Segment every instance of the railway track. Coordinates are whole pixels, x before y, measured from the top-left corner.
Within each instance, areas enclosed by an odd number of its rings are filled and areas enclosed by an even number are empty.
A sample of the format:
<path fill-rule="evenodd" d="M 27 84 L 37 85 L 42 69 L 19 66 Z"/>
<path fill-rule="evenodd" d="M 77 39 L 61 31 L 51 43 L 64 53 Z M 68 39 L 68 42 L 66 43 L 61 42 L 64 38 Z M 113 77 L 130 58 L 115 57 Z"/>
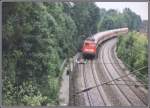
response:
<path fill-rule="evenodd" d="M 123 79 L 119 79 L 121 80 L 119 82 L 123 85 L 116 84 L 118 83 L 118 81 L 114 81 L 113 84 L 116 85 L 125 98 L 127 99 L 131 106 L 143 106 L 145 105 L 141 99 L 141 98 L 138 97 L 136 93 L 132 90 L 130 86 L 123 81 Z M 115 65 L 113 64 L 115 64 L 113 60 L 112 61 L 112 57 L 110 57 L 110 54 L 113 54 L 111 53 L 110 52 L 112 47 L 108 47 L 110 46 L 114 44 L 115 43 L 111 44 L 113 43 L 104 45 L 104 49 L 101 51 L 103 52 L 102 56 L 103 62 L 107 61 L 107 59 L 110 63 L 106 65 L 105 63 L 103 64 L 105 67 L 108 73 L 112 80 L 113 79 L 114 79 L 120 76 L 119 71 L 121 70 L 117 70 Z M 107 54 L 107 57 L 103 55 Z"/>
<path fill-rule="evenodd" d="M 101 61 L 106 73 L 105 75 L 107 75 L 109 79 L 109 80 L 113 80 L 114 79 L 110 72 L 110 71 L 113 72 L 112 70 L 113 69 L 107 66 L 111 64 L 108 60 L 104 59 L 106 58 L 104 53 L 107 53 L 105 52 L 106 48 L 106 44 L 105 43 L 102 47 L 101 51 L 101 55 L 100 58 L 101 56 Z M 125 106 L 126 105 L 132 106 L 132 103 L 131 102 L 125 94 L 120 88 L 117 84 L 116 86 L 116 81 L 112 81 L 112 83 L 115 85 L 111 85 L 113 89 L 114 88 L 116 91 L 116 92 L 120 93 L 117 95 L 122 98 L 123 102 L 121 102 L 121 103 L 125 102 Z"/>
<path fill-rule="evenodd" d="M 88 91 L 84 94 L 86 94 L 86 97 L 90 106 L 105 106 L 106 105 L 101 93 L 98 87 L 93 89 L 89 91 Z M 86 64 L 83 64 L 83 72 L 82 70 L 83 75 L 84 85 L 85 89 L 89 87 L 97 84 L 95 77 L 94 75 L 93 77 L 94 73 L 92 73 L 91 69 L 90 71 L 91 68 L 89 63 Z M 88 68 L 89 66 L 89 70 Z"/>
<path fill-rule="evenodd" d="M 143 83 L 142 84 L 137 81 L 132 79 L 128 76 L 126 77 L 122 79 L 126 84 L 127 86 L 129 82 L 130 84 L 131 82 L 131 86 L 128 86 L 135 94 L 145 105 L 148 105 L 147 96 L 144 92 L 144 91 L 141 90 L 139 86 L 139 89 L 138 89 L 133 85 L 139 85 L 137 84 L 142 85 Z M 115 54 L 115 45 L 113 45 L 112 49 L 109 50 L 109 58 L 111 62 L 115 62 L 116 63 L 112 64 L 114 67 L 114 68 L 120 77 L 121 76 L 126 75 L 123 73 L 125 73 L 124 69 L 120 66 L 118 60 L 117 61 L 117 56 Z M 112 59 L 113 57 L 113 61 Z"/>
<path fill-rule="evenodd" d="M 131 79 L 129 78 L 131 77 L 120 78 L 119 80 L 115 80 L 113 79 L 119 78 L 117 77 L 123 76 L 127 74 L 123 68 L 121 68 L 121 67 L 117 61 L 117 60 L 114 49 L 115 42 L 115 39 L 105 42 L 99 49 L 98 58 L 95 60 L 89 60 L 87 64 L 80 64 L 81 71 L 83 84 L 85 86 L 82 88 L 86 89 L 90 87 L 94 86 L 96 87 L 88 91 L 85 91 L 82 96 L 84 96 L 86 102 L 85 102 L 87 106 L 145 106 L 148 104 L 146 96 L 142 91 L 132 86 L 128 83 L 129 80 L 133 81 L 134 84 L 138 84 L 136 82 Z M 110 82 L 112 83 L 105 84 L 102 86 L 98 86 L 99 84 L 110 81 L 110 80 L 114 80 L 114 81 Z"/>
<path fill-rule="evenodd" d="M 108 85 L 107 86 L 106 84 L 102 86 L 102 88 L 105 92 L 107 99 L 109 102 L 110 106 L 122 106 L 120 105 L 126 106 L 130 104 L 126 101 L 122 100 L 121 95 L 120 97 L 118 93 L 116 93 L 116 90 L 114 86 Z M 99 82 L 103 83 L 106 82 L 110 81 L 110 79 L 108 75 L 106 75 L 106 71 L 105 67 L 102 66 L 103 61 L 102 63 L 101 59 L 102 60 L 101 58 L 102 52 L 101 53 L 102 48 L 100 48 L 100 51 L 98 55 L 98 60 L 97 58 L 95 66 L 97 69 L 97 77 L 99 78 Z"/>
<path fill-rule="evenodd" d="M 95 75 L 93 64 L 93 59 L 90 64 L 91 68 L 92 75 L 96 86 L 97 92 L 98 90 L 99 96 L 100 96 L 102 101 L 105 107 L 107 105 L 104 99 L 104 97 L 101 92 L 100 88 L 99 88 L 97 79 Z"/>
<path fill-rule="evenodd" d="M 93 106 L 106 106 L 106 105 L 105 101 L 107 100 L 105 96 L 104 95 L 104 91 L 101 90 L 101 88 L 99 87 L 97 87 L 93 89 L 84 93 L 85 95 L 85 97 L 88 102 L 84 102 L 88 104 L 86 105 Z M 93 86 L 97 86 L 98 84 L 98 77 L 97 79 L 95 73 L 96 75 L 96 73 L 93 67 L 93 61 L 89 61 L 89 63 L 81 65 L 80 65 L 82 68 L 82 72 L 81 70 L 83 78 L 84 86 L 85 89 L 89 87 L 95 85 Z M 103 92 L 103 96 L 101 92 L 101 91 Z M 109 103 L 108 105 L 110 105 Z"/>
<path fill-rule="evenodd" d="M 85 74 L 85 65 L 83 63 L 83 68 L 81 69 L 83 69 L 82 73 L 83 77 L 84 85 L 85 88 L 89 88 L 87 86 L 87 80 Z M 92 106 L 93 105 L 91 99 L 91 98 L 88 91 L 87 90 L 86 95 L 88 100 L 89 106 Z"/>

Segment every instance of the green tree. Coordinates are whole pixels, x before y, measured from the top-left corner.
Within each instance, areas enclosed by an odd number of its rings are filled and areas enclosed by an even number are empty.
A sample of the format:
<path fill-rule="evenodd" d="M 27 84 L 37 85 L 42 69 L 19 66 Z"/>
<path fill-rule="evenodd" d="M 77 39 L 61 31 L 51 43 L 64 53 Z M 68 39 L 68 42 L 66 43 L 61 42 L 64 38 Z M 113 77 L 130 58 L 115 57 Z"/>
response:
<path fill-rule="evenodd" d="M 141 25 L 142 22 L 140 17 L 141 16 L 137 15 L 128 8 L 125 8 L 123 12 L 124 18 L 125 23 L 126 23 L 130 30 L 139 30 L 140 26 L 138 25 Z"/>
<path fill-rule="evenodd" d="M 131 72 L 135 70 L 133 69 L 139 69 L 137 68 L 148 66 L 148 59 L 147 61 L 148 55 L 147 57 L 148 53 L 147 51 L 148 49 L 148 40 L 146 36 L 140 33 L 133 31 L 135 32 L 129 32 L 129 34 L 128 35 L 119 37 L 119 40 L 117 44 L 117 53 L 118 57 L 120 57 L 125 64 L 129 64 L 127 65 L 126 65 L 131 71 Z M 138 78 L 144 82 L 144 83 L 148 84 L 148 68 L 144 68 L 146 69 L 141 70 L 135 74 L 137 77 Z"/>

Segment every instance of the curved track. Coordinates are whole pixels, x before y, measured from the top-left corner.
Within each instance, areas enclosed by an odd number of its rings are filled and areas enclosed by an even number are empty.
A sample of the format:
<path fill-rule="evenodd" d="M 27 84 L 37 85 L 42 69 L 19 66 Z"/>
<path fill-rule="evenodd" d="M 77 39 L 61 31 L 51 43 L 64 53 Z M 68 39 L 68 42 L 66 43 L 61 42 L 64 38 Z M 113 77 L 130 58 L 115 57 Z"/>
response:
<path fill-rule="evenodd" d="M 139 98 L 142 103 L 143 101 L 143 104 L 147 105 L 148 101 L 147 100 L 147 96 L 144 92 L 144 91 L 141 90 L 139 86 L 138 90 L 134 85 L 139 85 L 137 84 L 141 85 L 139 84 L 143 85 L 141 83 L 136 80 L 133 79 L 128 76 L 126 77 L 125 77 L 122 79 L 126 85 L 127 86 L 128 86 L 131 91 L 135 94 L 137 98 Z M 115 70 L 119 76 L 122 76 L 128 73 L 125 73 L 124 69 L 120 66 L 118 61 L 117 58 L 115 51 L 115 46 L 114 44 L 110 50 L 109 48 L 109 56 L 108 56 L 111 62 L 116 62 L 111 64 L 113 65 L 113 66 Z M 120 81 L 122 80 L 119 80 L 119 83 L 122 83 Z"/>
<path fill-rule="evenodd" d="M 104 44 L 102 52 L 102 53 L 101 57 L 102 55 L 103 64 L 105 67 L 110 77 L 110 80 L 112 80 L 120 76 L 120 74 L 117 74 L 119 73 L 117 72 L 121 70 L 118 70 L 117 71 L 116 66 L 114 66 L 115 63 L 111 55 L 113 53 L 111 52 L 110 52 L 112 48 L 112 46 L 116 43 L 115 40 L 115 39 L 111 41 L 106 42 L 108 43 L 106 44 Z M 118 90 L 119 93 L 119 90 L 122 94 L 125 100 L 126 98 L 127 100 L 130 104 L 132 106 L 144 106 L 144 104 L 141 100 L 141 98 L 140 100 L 132 89 L 131 91 L 131 88 L 127 85 L 126 84 L 121 78 L 119 82 L 118 81 L 114 81 L 113 84 L 117 86 Z M 121 83 L 123 85 L 118 85 Z M 105 63 L 106 61 L 106 65 Z"/>
<path fill-rule="evenodd" d="M 148 104 L 147 97 L 147 93 L 142 91 L 140 88 L 136 88 L 133 84 L 137 84 L 137 82 L 131 78 L 130 77 L 130 76 L 117 80 L 115 80 L 107 84 L 101 86 L 97 86 L 100 84 L 114 79 L 124 75 L 127 73 L 120 65 L 118 61 L 118 59 L 115 52 L 115 45 L 117 41 L 117 39 L 111 39 L 111 40 L 104 42 L 99 49 L 98 58 L 94 60 L 88 60 L 88 63 L 86 64 L 79 64 L 80 68 L 81 68 L 80 71 L 82 73 L 82 77 L 81 80 L 84 84 L 84 89 L 94 86 L 96 87 L 88 91 L 84 92 L 85 104 L 87 106 L 145 106 Z"/>

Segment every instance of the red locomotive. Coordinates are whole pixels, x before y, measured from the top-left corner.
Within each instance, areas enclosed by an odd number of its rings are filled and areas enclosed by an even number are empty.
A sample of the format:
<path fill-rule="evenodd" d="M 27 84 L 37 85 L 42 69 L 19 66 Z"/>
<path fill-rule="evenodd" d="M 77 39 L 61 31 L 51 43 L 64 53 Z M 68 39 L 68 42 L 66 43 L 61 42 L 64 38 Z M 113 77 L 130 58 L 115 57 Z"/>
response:
<path fill-rule="evenodd" d="M 96 34 L 92 36 L 87 38 L 84 42 L 82 49 L 82 53 L 84 58 L 89 57 L 95 57 L 95 56 L 97 52 L 96 50 L 97 50 L 98 45 L 99 45 L 103 42 L 109 39 L 116 37 L 120 34 L 126 33 L 128 32 L 128 28 L 118 28 L 120 29 L 115 29 L 102 32 L 96 33 Z"/>
<path fill-rule="evenodd" d="M 91 38 L 87 38 L 84 42 L 83 46 L 82 51 L 84 55 L 90 55 L 95 56 L 96 54 L 96 47 L 95 40 Z"/>

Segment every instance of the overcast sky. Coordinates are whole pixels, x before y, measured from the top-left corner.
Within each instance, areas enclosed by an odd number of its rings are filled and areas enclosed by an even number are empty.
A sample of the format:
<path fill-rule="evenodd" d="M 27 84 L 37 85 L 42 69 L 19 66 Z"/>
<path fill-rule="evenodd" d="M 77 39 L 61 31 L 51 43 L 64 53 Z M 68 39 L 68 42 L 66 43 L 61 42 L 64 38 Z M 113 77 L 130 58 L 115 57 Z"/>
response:
<path fill-rule="evenodd" d="M 105 8 L 106 10 L 111 9 L 115 9 L 119 11 L 120 12 L 122 12 L 124 8 L 129 8 L 138 15 L 140 15 L 142 20 L 148 19 L 148 2 L 96 2 L 96 5 L 101 8 Z"/>

